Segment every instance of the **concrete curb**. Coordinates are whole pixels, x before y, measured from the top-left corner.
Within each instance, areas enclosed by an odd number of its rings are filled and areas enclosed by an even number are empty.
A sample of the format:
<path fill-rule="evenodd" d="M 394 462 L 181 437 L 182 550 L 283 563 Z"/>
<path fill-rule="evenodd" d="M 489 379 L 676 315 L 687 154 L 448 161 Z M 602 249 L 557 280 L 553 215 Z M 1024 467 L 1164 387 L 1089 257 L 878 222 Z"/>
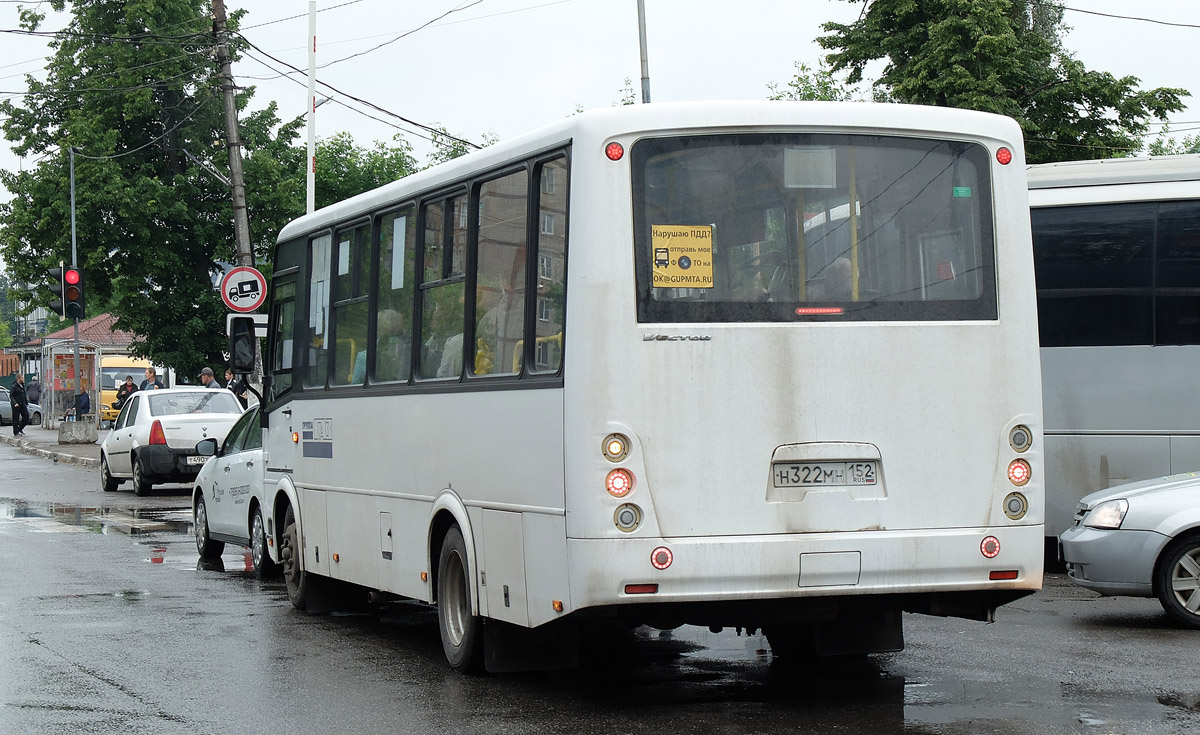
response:
<path fill-rule="evenodd" d="M 0 442 L 16 447 L 24 453 L 61 462 L 78 465 L 90 468 L 99 468 L 99 458 L 91 458 L 79 457 L 66 452 L 47 449 L 19 437 L 14 437 L 0 434 Z"/>

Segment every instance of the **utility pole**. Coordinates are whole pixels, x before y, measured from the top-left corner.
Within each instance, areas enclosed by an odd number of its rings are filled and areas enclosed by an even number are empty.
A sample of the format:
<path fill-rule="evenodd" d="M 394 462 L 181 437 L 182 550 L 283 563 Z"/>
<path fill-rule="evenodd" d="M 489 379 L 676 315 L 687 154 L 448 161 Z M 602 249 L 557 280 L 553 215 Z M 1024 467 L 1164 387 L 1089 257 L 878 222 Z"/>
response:
<path fill-rule="evenodd" d="M 307 124 L 307 165 L 306 212 L 311 214 L 315 208 L 315 112 L 317 105 L 315 86 L 316 56 L 316 0 L 310 0 L 308 13 L 309 27 L 307 46 L 308 46 L 308 101 Z"/>
<path fill-rule="evenodd" d="M 255 268 L 256 264 L 251 244 L 244 180 L 235 88 L 232 76 L 230 57 L 226 39 L 226 13 L 224 0 L 212 0 L 214 20 L 213 25 L 223 93 L 225 120 L 234 216 L 234 228 L 239 265 Z M 261 350 L 255 348 L 255 365 L 249 381 L 255 385 L 261 385 L 263 375 Z"/>
<path fill-rule="evenodd" d="M 231 72 L 230 57 L 226 42 L 226 13 L 224 0 L 212 0 L 214 20 L 213 25 L 223 93 L 225 120 L 234 216 L 234 229 L 239 265 L 252 267 L 256 266 L 251 245 L 246 201 L 241 149 L 236 102 L 236 92 Z"/>

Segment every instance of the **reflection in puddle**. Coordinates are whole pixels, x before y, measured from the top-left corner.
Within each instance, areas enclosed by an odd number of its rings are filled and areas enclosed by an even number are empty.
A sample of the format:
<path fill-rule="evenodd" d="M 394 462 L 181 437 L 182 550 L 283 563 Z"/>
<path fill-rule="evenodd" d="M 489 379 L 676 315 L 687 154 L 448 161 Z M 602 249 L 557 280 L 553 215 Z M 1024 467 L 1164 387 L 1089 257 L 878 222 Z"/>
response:
<path fill-rule="evenodd" d="M 122 508 L 101 506 L 91 507 L 42 502 L 32 502 L 18 499 L 0 498 L 0 522 L 9 521 L 19 522 L 43 532 L 66 532 L 82 530 L 98 533 L 121 533 L 129 535 L 158 532 L 178 532 L 191 534 L 192 530 L 192 518 L 190 509 L 164 509 Z"/>

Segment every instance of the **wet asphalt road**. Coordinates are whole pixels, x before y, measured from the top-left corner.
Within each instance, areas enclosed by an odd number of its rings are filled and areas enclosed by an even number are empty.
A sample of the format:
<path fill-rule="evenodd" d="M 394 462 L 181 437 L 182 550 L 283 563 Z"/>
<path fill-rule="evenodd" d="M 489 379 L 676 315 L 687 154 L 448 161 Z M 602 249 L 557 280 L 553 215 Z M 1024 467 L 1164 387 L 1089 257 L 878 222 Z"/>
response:
<path fill-rule="evenodd" d="M 191 538 L 187 488 L 161 488 L 151 497 L 100 493 L 96 471 L 33 458 L 0 445 L 0 733 L 339 733 L 348 732 L 580 733 L 1200 733 L 1200 632 L 1172 628 L 1155 599 L 1101 598 L 1051 574 L 1044 592 L 1001 609 L 994 624 L 906 615 L 906 651 L 832 663 L 816 671 L 795 671 L 772 663 L 765 639 L 694 628 L 599 641 L 579 671 L 469 678 L 450 672 L 442 657 L 434 613 L 418 603 L 390 602 L 373 615 L 308 616 L 292 610 L 280 580 L 255 580 L 242 549 L 229 549 L 219 565 L 199 566 Z"/>

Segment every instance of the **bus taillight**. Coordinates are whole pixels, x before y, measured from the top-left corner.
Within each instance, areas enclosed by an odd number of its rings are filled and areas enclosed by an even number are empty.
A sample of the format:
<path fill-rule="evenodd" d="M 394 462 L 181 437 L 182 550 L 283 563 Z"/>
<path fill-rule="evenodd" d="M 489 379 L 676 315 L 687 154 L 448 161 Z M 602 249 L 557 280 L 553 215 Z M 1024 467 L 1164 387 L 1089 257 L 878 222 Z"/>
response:
<path fill-rule="evenodd" d="M 1005 147 L 1000 147 L 996 153 L 996 160 L 1002 165 L 1008 165 L 1012 160 L 1012 154 L 1011 150 Z"/>
<path fill-rule="evenodd" d="M 980 547 L 981 553 L 988 559 L 994 558 L 1000 553 L 1000 541 L 994 536 L 987 536 L 982 540 Z"/>
<path fill-rule="evenodd" d="M 673 560 L 673 555 L 669 548 L 661 545 L 653 550 L 651 556 L 651 562 L 654 567 L 659 570 L 665 570 L 670 566 Z"/>
<path fill-rule="evenodd" d="M 1018 458 L 1013 460 L 1008 467 L 1007 475 L 1011 483 L 1017 486 L 1023 486 L 1030 481 L 1032 473 L 1031 466 L 1026 460 Z"/>
<path fill-rule="evenodd" d="M 624 497 L 634 490 L 635 477 L 629 470 L 622 468 L 618 468 L 609 472 L 606 478 L 606 488 L 609 493 L 615 497 Z"/>
<path fill-rule="evenodd" d="M 624 151 L 623 146 L 619 143 L 613 142 L 606 145 L 605 152 L 606 156 L 612 161 L 618 161 L 623 157 Z"/>

